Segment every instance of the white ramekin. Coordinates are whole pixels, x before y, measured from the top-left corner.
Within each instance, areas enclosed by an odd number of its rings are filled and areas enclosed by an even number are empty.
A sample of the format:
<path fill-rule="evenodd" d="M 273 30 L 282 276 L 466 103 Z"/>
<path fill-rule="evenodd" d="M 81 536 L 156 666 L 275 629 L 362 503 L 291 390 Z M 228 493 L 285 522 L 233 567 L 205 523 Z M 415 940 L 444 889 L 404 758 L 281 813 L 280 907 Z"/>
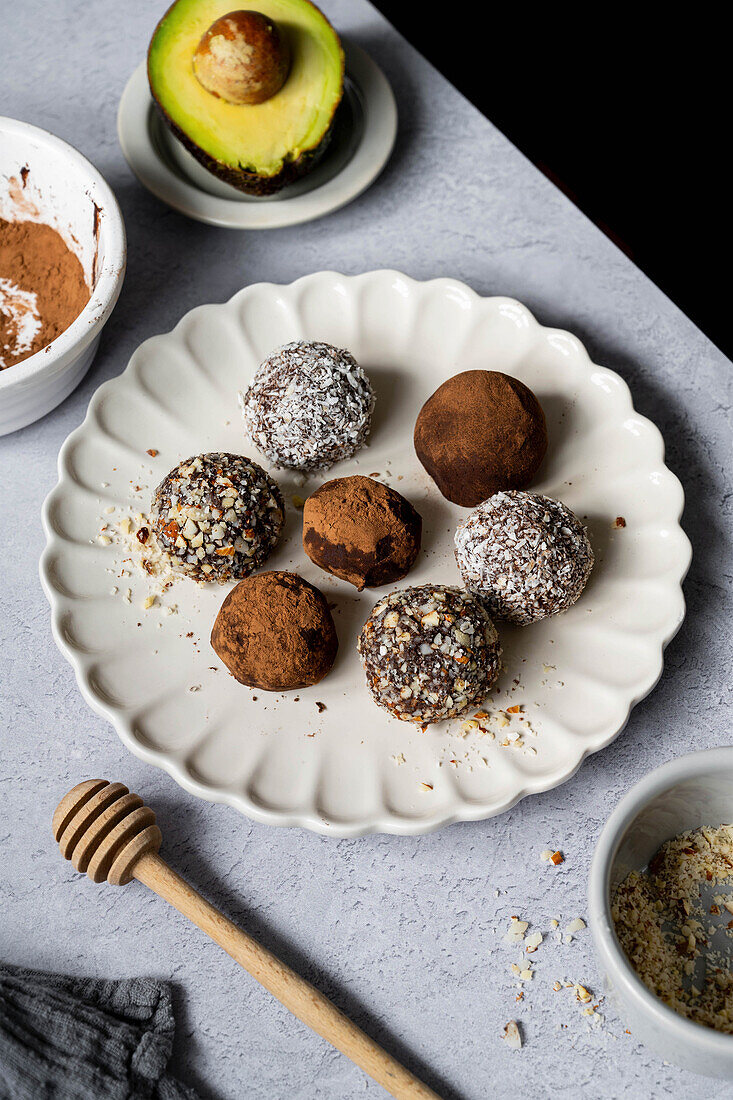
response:
<path fill-rule="evenodd" d="M 655 769 L 628 792 L 608 819 L 596 846 L 589 877 L 589 916 L 594 943 L 608 995 L 634 1035 L 668 1061 L 702 1075 L 733 1079 L 733 1037 L 684 1019 L 651 993 L 634 972 L 617 940 L 611 915 L 611 895 L 620 881 L 633 869 L 642 869 L 662 843 L 687 829 L 733 822 L 733 746 L 691 753 Z"/>
<path fill-rule="evenodd" d="M 46 348 L 0 373 L 0 436 L 32 423 L 58 405 L 79 383 L 94 358 L 102 329 L 117 300 L 124 277 L 126 258 L 125 230 L 122 215 L 112 190 L 92 164 L 70 145 L 47 132 L 26 123 L 0 116 L 0 215 L 10 220 L 29 220 L 45 222 L 57 230 L 80 259 L 92 293 L 89 302 L 73 323 Z"/>

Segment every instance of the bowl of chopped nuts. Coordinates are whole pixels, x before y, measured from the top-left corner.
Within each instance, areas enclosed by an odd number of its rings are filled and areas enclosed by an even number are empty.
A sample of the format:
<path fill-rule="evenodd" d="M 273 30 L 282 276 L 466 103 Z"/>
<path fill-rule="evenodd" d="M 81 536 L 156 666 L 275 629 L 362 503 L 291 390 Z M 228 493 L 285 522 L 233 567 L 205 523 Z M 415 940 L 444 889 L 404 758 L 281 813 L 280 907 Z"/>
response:
<path fill-rule="evenodd" d="M 733 746 L 692 753 L 655 769 L 631 789 L 609 818 L 596 846 L 589 878 L 589 912 L 594 943 L 609 996 L 633 1034 L 665 1059 L 693 1072 L 733 1080 L 733 751 Z"/>

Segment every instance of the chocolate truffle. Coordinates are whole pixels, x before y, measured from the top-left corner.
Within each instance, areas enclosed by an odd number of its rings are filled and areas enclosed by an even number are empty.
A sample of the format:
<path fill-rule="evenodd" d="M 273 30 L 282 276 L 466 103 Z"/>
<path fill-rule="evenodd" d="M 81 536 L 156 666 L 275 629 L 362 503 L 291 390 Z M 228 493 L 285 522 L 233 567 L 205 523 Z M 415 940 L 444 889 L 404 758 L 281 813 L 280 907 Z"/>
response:
<path fill-rule="evenodd" d="M 211 646 L 235 678 L 241 683 L 264 690 L 277 691 L 308 687 L 317 683 L 330 671 L 337 653 L 338 642 L 333 620 L 324 595 L 315 587 L 293 572 L 271 571 L 243 580 L 228 594 L 219 611 L 211 635 Z"/>
<path fill-rule="evenodd" d="M 327 481 L 306 500 L 303 516 L 303 544 L 306 552 L 313 562 L 326 571 L 352 584 L 359 590 L 395 582 L 407 575 L 420 549 L 422 522 L 420 515 L 401 494 L 377 481 L 363 476 L 351 476 Z"/>
<path fill-rule="evenodd" d="M 519 625 L 526 625 L 566 610 L 580 597 L 594 564 L 594 555 L 585 529 L 574 513 L 561 502 L 539 494 L 512 491 L 499 493 L 483 503 L 460 524 L 455 534 L 455 555 L 464 583 L 480 597 L 493 617 Z"/>
<path fill-rule="evenodd" d="M 215 452 L 189 458 L 174 468 L 155 490 L 151 515 L 153 529 L 162 550 L 170 560 L 172 568 L 197 580 L 224 582 L 245 577 L 263 564 L 279 540 L 284 522 L 284 505 L 277 483 L 256 463 L 239 455 Z"/>
<path fill-rule="evenodd" d="M 246 430 L 253 442 L 274 465 L 304 471 L 325 469 L 337 462 L 351 457 L 363 446 L 369 433 L 375 398 L 369 379 L 349 351 L 321 342 L 293 342 L 275 351 L 261 364 L 240 400 Z"/>
<path fill-rule="evenodd" d="M 395 591 L 382 598 L 375 606 L 361 632 L 358 647 L 369 688 L 377 704 L 387 709 L 400 720 L 426 724 L 457 716 L 471 705 L 479 703 L 499 673 L 501 653 L 497 632 L 484 606 L 474 595 L 456 587 L 424 585 Z"/>
<path fill-rule="evenodd" d="M 472 370 L 455 375 L 438 388 L 423 406 L 418 416 L 414 432 L 414 446 L 419 459 L 446 499 L 465 507 L 473 507 L 498 491 L 523 488 L 533 479 L 546 453 L 548 441 L 544 414 L 537 399 L 530 389 L 518 380 L 497 371 Z"/>

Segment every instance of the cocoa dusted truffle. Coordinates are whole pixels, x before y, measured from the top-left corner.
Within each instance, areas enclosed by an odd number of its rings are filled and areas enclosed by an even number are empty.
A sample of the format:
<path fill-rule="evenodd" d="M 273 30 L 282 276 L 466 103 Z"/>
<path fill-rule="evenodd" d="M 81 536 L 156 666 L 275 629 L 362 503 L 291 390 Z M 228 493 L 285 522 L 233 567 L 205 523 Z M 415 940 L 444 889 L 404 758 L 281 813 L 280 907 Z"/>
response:
<path fill-rule="evenodd" d="M 498 491 L 523 488 L 532 481 L 545 455 L 548 443 L 545 419 L 542 408 L 532 391 L 518 380 L 497 371 L 472 370 L 455 375 L 438 388 L 423 406 L 418 416 L 414 432 L 414 446 L 419 459 L 446 499 L 465 507 L 473 507 Z"/>
<path fill-rule="evenodd" d="M 338 648 L 338 641 L 332 617 L 323 594 L 299 575 L 284 571 L 273 571 L 260 574 L 242 581 L 228 594 L 219 611 L 211 634 L 211 644 L 217 655 L 240 683 L 267 691 L 279 691 L 307 687 L 317 683 L 331 670 Z"/>
<path fill-rule="evenodd" d="M 456 587 L 424 585 L 395 591 L 384 597 L 376 604 L 361 632 L 358 647 L 369 688 L 377 704 L 387 709 L 400 720 L 426 724 L 457 716 L 470 706 L 479 703 L 500 672 L 501 651 L 496 630 L 485 608 L 477 597 Z"/>
<path fill-rule="evenodd" d="M 455 534 L 455 555 L 464 583 L 480 597 L 493 617 L 520 625 L 527 625 L 566 610 L 580 597 L 594 563 L 594 556 L 585 528 L 572 511 L 561 502 L 539 494 L 514 491 L 494 495 L 483 503 L 460 524 Z"/>
<path fill-rule="evenodd" d="M 224 582 L 245 577 L 262 565 L 279 541 L 284 521 L 283 501 L 277 484 L 257 463 L 238 455 L 216 452 L 189 458 L 174 468 L 155 490 L 151 515 L 153 529 L 162 550 L 170 560 L 172 568 L 197 580 Z"/>
<path fill-rule="evenodd" d="M 351 476 L 327 481 L 306 500 L 303 516 L 303 544 L 306 552 L 313 562 L 326 571 L 352 584 L 359 590 L 395 582 L 407 575 L 420 549 L 422 522 L 420 515 L 402 495 L 385 485 L 365 476 Z"/>
<path fill-rule="evenodd" d="M 253 442 L 275 465 L 303 471 L 326 469 L 338 461 L 352 457 L 364 444 L 369 433 L 375 398 L 369 379 L 349 351 L 321 342 L 294 342 L 279 348 L 261 364 L 240 401 L 246 430 Z"/>

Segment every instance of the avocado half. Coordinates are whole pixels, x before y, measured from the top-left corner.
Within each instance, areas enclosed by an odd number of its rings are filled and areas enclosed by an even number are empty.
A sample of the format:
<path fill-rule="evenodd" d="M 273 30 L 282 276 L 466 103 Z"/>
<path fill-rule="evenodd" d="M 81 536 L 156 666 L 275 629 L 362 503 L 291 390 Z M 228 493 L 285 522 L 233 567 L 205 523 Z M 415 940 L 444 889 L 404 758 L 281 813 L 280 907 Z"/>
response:
<path fill-rule="evenodd" d="M 282 89 L 265 102 L 254 105 L 233 105 L 205 90 L 194 75 L 193 58 L 198 42 L 213 22 L 234 9 L 233 0 L 175 0 L 155 29 L 148 52 L 148 76 L 152 96 L 166 124 L 199 163 L 223 181 L 250 195 L 271 195 L 308 172 L 323 153 L 330 138 L 335 114 L 343 93 L 344 58 L 339 37 L 322 12 L 308 0 L 245 0 L 247 10 L 259 11 L 275 22 L 290 47 L 291 67 Z"/>

